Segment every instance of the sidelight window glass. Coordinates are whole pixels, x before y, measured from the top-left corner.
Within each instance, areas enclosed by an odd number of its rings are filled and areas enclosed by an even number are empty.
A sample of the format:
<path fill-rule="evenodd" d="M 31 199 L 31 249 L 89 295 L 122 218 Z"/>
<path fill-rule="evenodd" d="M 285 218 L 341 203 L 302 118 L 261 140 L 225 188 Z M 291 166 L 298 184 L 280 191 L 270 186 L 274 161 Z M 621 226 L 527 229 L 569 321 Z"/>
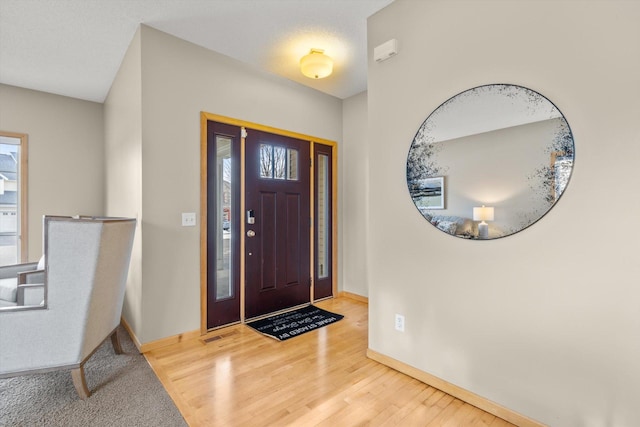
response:
<path fill-rule="evenodd" d="M 329 262 L 329 240 L 330 225 L 329 220 L 330 216 L 329 185 L 329 156 L 321 154 L 317 158 L 317 209 L 316 228 L 317 226 L 317 276 L 319 279 L 328 277 L 330 273 Z"/>
<path fill-rule="evenodd" d="M 216 300 L 228 299 L 234 296 L 233 281 L 233 267 L 232 263 L 233 245 L 231 234 L 232 217 L 231 213 L 233 189 L 238 183 L 233 182 L 232 164 L 231 157 L 232 139 L 226 136 L 216 135 L 216 184 L 217 213 L 216 264 Z"/>

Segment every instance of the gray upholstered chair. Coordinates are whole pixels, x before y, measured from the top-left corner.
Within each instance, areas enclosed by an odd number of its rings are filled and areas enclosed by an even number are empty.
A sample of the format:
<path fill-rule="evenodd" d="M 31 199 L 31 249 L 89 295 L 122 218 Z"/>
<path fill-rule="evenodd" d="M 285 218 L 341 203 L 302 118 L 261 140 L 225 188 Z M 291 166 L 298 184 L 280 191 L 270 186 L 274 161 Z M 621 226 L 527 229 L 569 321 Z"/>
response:
<path fill-rule="evenodd" d="M 71 370 L 74 385 L 81 398 L 86 399 L 90 395 L 84 376 L 84 365 L 101 343 L 110 337 L 116 353 L 121 353 L 116 329 L 120 323 L 121 313 L 136 223 L 135 219 L 106 218 L 96 219 L 77 219 L 62 217 L 44 217 L 45 266 L 44 271 L 44 304 L 29 308 L 17 306 L 0 308 L 0 378 L 63 369 Z"/>

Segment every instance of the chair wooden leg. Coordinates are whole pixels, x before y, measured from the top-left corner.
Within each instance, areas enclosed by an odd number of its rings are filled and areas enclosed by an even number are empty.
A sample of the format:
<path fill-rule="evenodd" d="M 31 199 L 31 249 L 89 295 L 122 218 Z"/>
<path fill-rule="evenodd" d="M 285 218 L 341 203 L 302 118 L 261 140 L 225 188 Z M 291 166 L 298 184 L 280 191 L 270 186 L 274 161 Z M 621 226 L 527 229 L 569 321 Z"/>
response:
<path fill-rule="evenodd" d="M 114 351 L 117 354 L 123 354 L 123 352 L 119 338 L 117 332 L 117 330 L 113 330 L 115 331 L 111 334 L 111 340 Z"/>
<path fill-rule="evenodd" d="M 83 400 L 87 399 L 91 394 L 87 386 L 85 378 L 83 366 L 79 366 L 81 367 L 71 370 L 71 374 L 73 383 L 80 398 Z"/>

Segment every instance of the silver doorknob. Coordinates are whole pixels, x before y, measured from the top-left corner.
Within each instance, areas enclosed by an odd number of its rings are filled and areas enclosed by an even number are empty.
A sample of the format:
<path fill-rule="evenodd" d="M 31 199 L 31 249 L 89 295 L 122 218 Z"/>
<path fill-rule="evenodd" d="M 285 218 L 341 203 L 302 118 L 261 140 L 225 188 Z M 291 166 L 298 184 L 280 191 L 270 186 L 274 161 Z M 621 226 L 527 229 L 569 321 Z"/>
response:
<path fill-rule="evenodd" d="M 247 237 L 254 237 L 256 234 L 254 230 L 248 230 L 246 234 L 247 234 Z"/>

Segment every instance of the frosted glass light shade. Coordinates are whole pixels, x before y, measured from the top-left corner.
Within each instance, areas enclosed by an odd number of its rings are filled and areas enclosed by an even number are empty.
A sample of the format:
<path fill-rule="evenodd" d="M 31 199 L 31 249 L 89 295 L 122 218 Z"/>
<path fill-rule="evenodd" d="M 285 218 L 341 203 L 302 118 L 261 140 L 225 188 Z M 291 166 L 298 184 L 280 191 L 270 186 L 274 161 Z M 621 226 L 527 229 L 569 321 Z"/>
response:
<path fill-rule="evenodd" d="M 494 221 L 494 207 L 485 207 L 484 205 L 481 207 L 473 207 L 473 217 L 474 221 Z"/>
<path fill-rule="evenodd" d="M 333 62 L 331 58 L 324 54 L 324 50 L 318 49 L 311 49 L 310 53 L 304 56 L 300 60 L 300 67 L 302 74 L 310 78 L 318 79 L 326 77 L 332 73 L 333 67 Z"/>

